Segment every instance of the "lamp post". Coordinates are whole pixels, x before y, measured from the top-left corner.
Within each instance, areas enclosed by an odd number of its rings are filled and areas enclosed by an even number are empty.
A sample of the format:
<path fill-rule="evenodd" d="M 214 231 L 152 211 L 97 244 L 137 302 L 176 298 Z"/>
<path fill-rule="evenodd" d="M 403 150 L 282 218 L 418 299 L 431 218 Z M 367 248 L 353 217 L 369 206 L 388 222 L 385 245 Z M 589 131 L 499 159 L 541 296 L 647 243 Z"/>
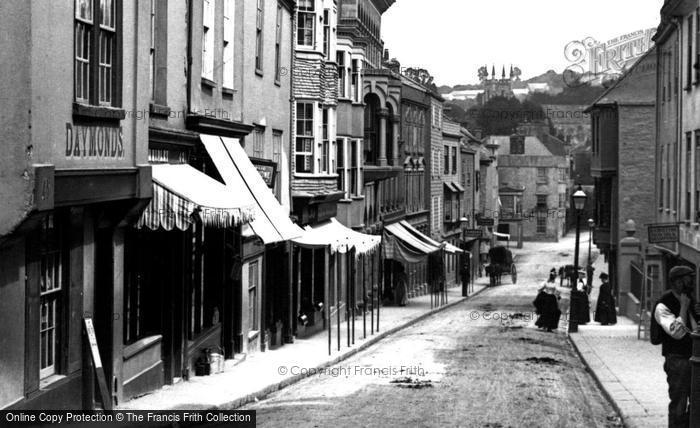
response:
<path fill-rule="evenodd" d="M 581 214 L 585 206 L 587 195 L 582 189 L 581 185 L 579 185 L 577 190 L 572 196 L 574 207 L 576 211 L 576 233 L 574 257 L 574 272 L 572 280 L 573 283 L 570 300 L 569 321 L 569 332 L 578 332 L 578 317 L 581 305 L 580 299 L 583 298 L 579 294 L 578 286 L 579 264 L 580 227 L 580 220 Z"/>
<path fill-rule="evenodd" d="M 589 244 L 588 248 L 587 269 L 587 292 L 590 293 L 592 284 L 592 278 L 594 270 L 591 261 L 592 232 L 595 225 L 595 221 L 591 218 L 588 219 L 589 233 Z"/>

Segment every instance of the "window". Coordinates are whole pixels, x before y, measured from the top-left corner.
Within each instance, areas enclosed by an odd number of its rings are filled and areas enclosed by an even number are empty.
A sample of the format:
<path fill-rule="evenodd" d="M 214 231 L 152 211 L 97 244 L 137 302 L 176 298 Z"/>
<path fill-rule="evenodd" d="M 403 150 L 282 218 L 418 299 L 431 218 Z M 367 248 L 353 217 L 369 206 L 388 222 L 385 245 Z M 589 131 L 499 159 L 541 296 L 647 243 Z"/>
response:
<path fill-rule="evenodd" d="M 536 233 L 541 234 L 546 234 L 547 230 L 547 220 L 546 215 L 538 214 L 536 221 Z"/>
<path fill-rule="evenodd" d="M 510 155 L 521 155 L 525 153 L 524 137 L 520 136 L 514 136 L 510 138 Z"/>
<path fill-rule="evenodd" d="M 57 373 L 60 360 L 61 348 L 61 332 L 64 327 L 62 322 L 63 316 L 62 307 L 64 278 L 63 265 L 59 235 L 55 224 L 53 215 L 49 215 L 42 223 L 40 241 L 40 269 L 39 273 L 40 293 L 40 341 L 39 345 L 40 365 L 40 378 L 44 378 Z"/>
<path fill-rule="evenodd" d="M 537 183 L 546 183 L 548 182 L 547 173 L 547 169 L 545 168 L 537 168 Z"/>
<path fill-rule="evenodd" d="M 259 271 L 258 267 L 259 263 L 257 260 L 250 263 L 248 269 L 248 300 L 249 310 L 248 314 L 249 326 L 249 331 L 257 331 L 259 327 L 258 291 L 259 281 Z"/>
<path fill-rule="evenodd" d="M 336 142 L 336 162 L 337 160 L 338 189 L 346 194 L 345 196 L 347 197 L 346 181 L 345 172 L 345 139 L 339 137 Z"/>
<path fill-rule="evenodd" d="M 75 26 L 74 30 L 75 44 L 74 87 L 75 98 L 76 102 L 98 105 L 117 106 L 117 78 L 118 72 L 115 68 L 117 48 L 116 44 L 117 32 L 115 0 L 75 0 Z"/>
<path fill-rule="evenodd" d="M 338 66 L 338 94 L 339 98 L 347 98 L 347 71 L 345 65 L 345 52 L 341 51 L 337 51 L 336 55 L 336 59 Z"/>
<path fill-rule="evenodd" d="M 536 208 L 539 210 L 543 209 L 546 210 L 548 209 L 548 201 L 547 203 L 548 196 L 546 195 L 538 195 L 536 196 L 537 200 L 537 203 Z"/>
<path fill-rule="evenodd" d="M 361 98 L 361 92 L 362 90 L 360 82 L 360 73 L 361 73 L 360 69 L 359 60 L 352 60 L 352 67 L 351 88 L 352 96 L 354 102 L 360 102 Z"/>
<path fill-rule="evenodd" d="M 452 165 L 451 163 L 452 169 L 452 175 L 457 174 L 457 149 L 456 147 L 452 147 Z"/>
<path fill-rule="evenodd" d="M 475 190 L 478 192 L 480 191 L 481 183 L 480 171 L 475 171 L 475 186 L 476 186 Z"/>
<path fill-rule="evenodd" d="M 327 174 L 331 172 L 330 167 L 330 159 L 329 122 L 329 113 L 327 108 L 322 108 L 322 135 L 321 156 L 319 160 L 320 163 L 319 168 L 319 172 Z"/>
<path fill-rule="evenodd" d="M 692 86 L 692 82 L 693 74 L 692 70 L 693 60 L 693 42 L 694 38 L 693 29 L 693 21 L 694 15 L 692 15 L 687 17 L 687 48 L 686 71 L 686 89 L 690 90 Z"/>
<path fill-rule="evenodd" d="M 296 146 L 296 172 L 303 173 L 311 173 L 313 169 L 313 156 L 314 134 L 314 103 L 297 103 L 297 116 L 296 125 L 297 129 Z"/>
<path fill-rule="evenodd" d="M 265 127 L 255 126 L 254 138 L 253 157 L 260 158 L 264 158 L 264 149 L 265 131 Z"/>
<path fill-rule="evenodd" d="M 224 88 L 232 89 L 234 86 L 233 80 L 234 76 L 234 9 L 235 5 L 234 0 L 223 0 L 224 2 L 223 24 L 224 28 L 223 39 L 223 77 L 222 84 Z"/>
<path fill-rule="evenodd" d="M 692 218 L 691 216 L 692 182 L 692 147 L 692 140 L 693 132 L 686 132 L 686 141 L 685 168 L 686 166 L 685 175 L 685 192 L 685 219 L 691 222 Z"/>
<path fill-rule="evenodd" d="M 214 0 L 203 0 L 203 22 L 202 45 L 202 77 L 213 81 L 214 57 L 214 45 L 215 31 L 214 33 L 215 13 Z"/>
<path fill-rule="evenodd" d="M 351 142 L 351 146 L 350 148 L 351 152 L 349 156 L 350 164 L 350 191 L 351 195 L 356 196 L 360 196 L 362 187 L 360 185 L 361 175 L 361 167 L 358 154 L 362 144 L 362 140 L 357 140 L 353 139 Z"/>
<path fill-rule="evenodd" d="M 564 193 L 560 193 L 559 196 L 559 207 L 560 209 L 564 209 L 566 206 L 566 194 Z"/>
<path fill-rule="evenodd" d="M 433 234 L 437 234 L 440 230 L 440 223 L 441 215 L 440 210 L 441 202 L 439 196 L 432 196 L 432 229 Z"/>
<path fill-rule="evenodd" d="M 440 128 L 442 124 L 442 112 L 440 107 L 436 105 L 432 105 L 432 123 L 433 127 L 435 127 Z"/>
<path fill-rule="evenodd" d="M 695 169 L 694 173 L 695 181 L 695 212 L 693 221 L 698 223 L 698 213 L 700 213 L 700 130 L 695 130 Z"/>
<path fill-rule="evenodd" d="M 450 149 L 448 146 L 444 146 L 443 151 L 443 157 L 444 155 L 443 164 L 443 173 L 446 175 L 450 173 Z"/>
<path fill-rule="evenodd" d="M 694 67 L 695 67 L 695 83 L 700 85 L 700 8 L 698 8 L 695 13 L 695 20 L 696 26 L 695 41 L 696 51 Z"/>
<path fill-rule="evenodd" d="M 264 0 L 257 0 L 256 25 L 256 40 L 255 63 L 257 72 L 263 72 L 263 39 L 264 17 Z"/>
<path fill-rule="evenodd" d="M 283 9 L 279 4 L 277 7 L 276 26 L 275 49 L 275 82 L 279 83 L 281 80 L 282 67 L 281 62 L 282 62 L 281 55 L 282 28 L 282 21 Z"/>
<path fill-rule="evenodd" d="M 452 219 L 452 200 L 451 196 L 447 195 L 445 195 L 444 206 L 444 221 L 449 223 Z"/>
<path fill-rule="evenodd" d="M 300 0 L 298 3 L 298 20 L 297 39 L 297 43 L 299 46 L 310 47 L 314 47 L 315 14 L 315 8 L 314 6 L 315 0 Z"/>
<path fill-rule="evenodd" d="M 282 145 L 283 131 L 273 130 L 272 139 L 272 145 L 273 151 L 272 160 L 276 163 L 277 169 L 277 173 L 275 179 L 275 194 L 278 200 L 281 201 L 281 180 L 282 172 L 281 174 L 282 163 L 281 165 L 282 160 L 281 156 L 282 150 Z"/>
<path fill-rule="evenodd" d="M 150 36 L 149 65 L 151 97 L 151 101 L 154 101 L 155 97 L 156 63 L 155 59 L 156 53 L 156 0 L 150 0 L 150 23 L 151 27 Z"/>
<path fill-rule="evenodd" d="M 330 18 L 330 9 L 324 9 L 323 14 L 323 25 L 324 23 L 323 32 L 323 53 L 326 58 L 329 58 L 330 52 L 330 31 L 331 27 Z"/>

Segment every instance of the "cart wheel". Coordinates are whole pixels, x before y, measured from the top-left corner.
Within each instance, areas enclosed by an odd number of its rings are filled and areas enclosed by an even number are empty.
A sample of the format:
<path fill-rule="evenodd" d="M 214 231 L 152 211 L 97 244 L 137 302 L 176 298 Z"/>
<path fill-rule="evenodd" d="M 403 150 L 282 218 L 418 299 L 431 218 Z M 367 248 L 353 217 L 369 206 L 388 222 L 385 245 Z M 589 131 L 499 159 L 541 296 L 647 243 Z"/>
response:
<path fill-rule="evenodd" d="M 515 284 L 517 283 L 517 270 L 515 265 L 512 265 L 511 270 L 511 275 L 512 283 Z"/>

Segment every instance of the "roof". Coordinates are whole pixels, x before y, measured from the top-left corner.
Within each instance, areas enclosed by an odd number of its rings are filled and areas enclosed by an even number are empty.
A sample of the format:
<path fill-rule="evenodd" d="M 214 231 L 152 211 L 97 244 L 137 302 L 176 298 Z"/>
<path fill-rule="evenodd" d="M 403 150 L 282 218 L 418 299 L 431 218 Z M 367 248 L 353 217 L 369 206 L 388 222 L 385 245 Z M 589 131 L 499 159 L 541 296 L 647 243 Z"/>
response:
<path fill-rule="evenodd" d="M 552 136 L 551 134 L 545 133 L 542 137 L 541 141 L 552 154 L 556 156 L 565 156 L 567 155 L 565 146 L 564 142 L 556 137 Z"/>
<path fill-rule="evenodd" d="M 587 112 L 597 106 L 616 104 L 652 104 L 656 102 L 656 48 L 655 46 L 650 49 L 629 69 L 589 107 L 585 111 Z"/>

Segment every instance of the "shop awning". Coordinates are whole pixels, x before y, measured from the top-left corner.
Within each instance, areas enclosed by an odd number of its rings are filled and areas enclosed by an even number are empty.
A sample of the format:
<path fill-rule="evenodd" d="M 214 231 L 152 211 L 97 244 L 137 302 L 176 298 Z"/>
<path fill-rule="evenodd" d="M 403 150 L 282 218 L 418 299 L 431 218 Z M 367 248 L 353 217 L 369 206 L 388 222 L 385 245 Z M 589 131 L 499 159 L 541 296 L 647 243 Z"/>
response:
<path fill-rule="evenodd" d="M 510 240 L 511 237 L 510 234 L 506 234 L 495 232 L 493 232 L 493 235 L 498 238 L 503 238 L 509 240 Z"/>
<path fill-rule="evenodd" d="M 292 240 L 296 244 L 302 247 L 309 248 L 317 248 L 330 247 L 331 253 L 346 253 L 354 249 L 357 255 L 369 253 L 377 249 L 381 243 L 382 237 L 359 233 L 342 225 L 337 219 L 333 218 L 316 226 L 306 226 L 303 235 Z"/>
<path fill-rule="evenodd" d="M 303 230 L 290 220 L 288 211 L 278 201 L 237 140 L 230 138 L 201 134 L 200 137 L 205 147 L 226 185 L 240 193 L 244 193 L 253 201 L 255 217 L 250 223 L 251 230 L 266 244 L 290 240 L 303 235 Z"/>
<path fill-rule="evenodd" d="M 232 189 L 206 175 L 187 164 L 152 165 L 153 198 L 142 214 L 136 225 L 137 229 L 145 227 L 155 230 L 162 228 L 169 231 L 176 227 L 181 230 L 186 230 L 194 223 L 194 214 L 200 218 L 204 226 L 221 228 L 235 226 L 249 221 L 254 218 L 253 201 L 244 194 L 238 194 Z"/>
<path fill-rule="evenodd" d="M 454 186 L 452 182 L 443 182 L 445 189 L 452 193 L 457 193 L 458 191 Z"/>
<path fill-rule="evenodd" d="M 428 255 L 440 250 L 439 246 L 432 245 L 424 241 L 419 239 L 403 226 L 401 222 L 385 226 L 384 231 L 384 258 L 389 259 L 398 260 L 407 263 L 418 263 L 426 260 Z"/>
<path fill-rule="evenodd" d="M 439 248 L 443 246 L 445 251 L 452 254 L 461 253 L 464 252 L 457 247 L 447 242 L 439 243 L 436 241 L 425 235 L 416 229 L 409 223 L 404 220 L 399 223 L 412 234 L 419 239 L 431 245 Z"/>
<path fill-rule="evenodd" d="M 453 186 L 458 190 L 456 191 L 462 193 L 466 191 L 465 190 L 463 186 L 458 182 L 452 182 Z"/>

